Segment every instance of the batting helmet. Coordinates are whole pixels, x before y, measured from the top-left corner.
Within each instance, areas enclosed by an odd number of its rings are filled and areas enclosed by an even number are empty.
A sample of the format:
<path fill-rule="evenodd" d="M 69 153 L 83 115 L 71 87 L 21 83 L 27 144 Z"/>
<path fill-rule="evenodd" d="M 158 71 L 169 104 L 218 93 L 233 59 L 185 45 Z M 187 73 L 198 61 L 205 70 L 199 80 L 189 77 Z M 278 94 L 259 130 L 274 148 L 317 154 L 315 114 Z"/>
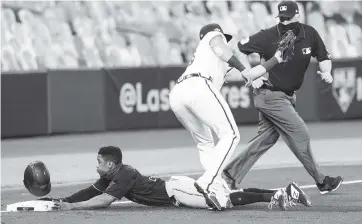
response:
<path fill-rule="evenodd" d="M 228 43 L 232 38 L 232 35 L 228 34 L 225 34 L 219 24 L 213 23 L 211 24 L 209 24 L 202 27 L 199 33 L 200 39 L 200 40 L 208 33 L 212 31 L 214 31 L 221 32 L 225 37 Z"/>
<path fill-rule="evenodd" d="M 24 185 L 32 195 L 40 197 L 47 195 L 50 191 L 51 190 L 50 175 L 44 163 L 40 161 L 34 161 L 27 166 L 24 172 L 24 179 L 23 181 Z"/>

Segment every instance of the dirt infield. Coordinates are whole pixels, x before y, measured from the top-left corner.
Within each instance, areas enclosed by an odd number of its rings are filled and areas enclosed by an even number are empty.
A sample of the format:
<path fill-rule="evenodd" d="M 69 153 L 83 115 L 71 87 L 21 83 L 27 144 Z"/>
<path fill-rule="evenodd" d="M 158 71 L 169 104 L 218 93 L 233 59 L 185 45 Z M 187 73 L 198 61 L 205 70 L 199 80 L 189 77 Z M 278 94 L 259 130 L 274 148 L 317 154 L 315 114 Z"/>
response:
<path fill-rule="evenodd" d="M 362 180 L 362 121 L 346 122 L 314 123 L 308 125 L 312 141 L 312 146 L 317 162 L 322 165 L 322 169 L 328 175 L 343 175 L 348 184 L 342 185 L 338 191 L 326 196 L 320 195 L 316 189 L 310 186 L 305 189 L 312 199 L 313 206 L 309 208 L 298 206 L 284 212 L 277 209 L 269 211 L 266 204 L 257 204 L 236 208 L 223 212 L 213 212 L 202 210 L 174 208 L 158 208 L 142 206 L 134 204 L 115 204 L 109 209 L 98 211 L 68 211 L 37 213 L 32 212 L 12 213 L 1 213 L 3 223 L 9 224 L 38 223 L 43 224 L 78 223 L 158 223 L 162 224 L 177 223 L 271 223 L 362 223 L 362 183 L 349 181 Z M 1 210 L 6 209 L 6 204 L 35 199 L 22 187 L 22 177 L 25 166 L 33 160 L 43 160 L 47 165 L 51 174 L 53 188 L 49 196 L 58 197 L 66 196 L 88 185 L 98 177 L 95 172 L 96 152 L 99 147 L 105 145 L 118 145 L 122 147 L 124 155 L 124 162 L 133 165 L 144 174 L 163 175 L 193 173 L 202 171 L 198 156 L 198 152 L 187 131 L 177 129 L 137 132 L 119 132 L 84 135 L 72 135 L 8 140 L 2 141 L 1 175 Z M 282 140 L 281 140 L 260 159 L 255 165 L 244 181 L 245 187 L 274 188 L 282 187 L 294 180 L 300 185 L 313 185 L 313 181 Z M 237 150 L 242 150 L 245 145 L 255 134 L 257 130 L 256 126 L 240 126 L 241 142 Z M 82 184 L 78 182 L 88 182 Z"/>
<path fill-rule="evenodd" d="M 112 205 L 110 209 L 94 211 L 65 211 L 38 213 L 34 212 L 10 213 L 2 213 L 2 221 L 6 224 L 21 224 L 25 223 L 32 224 L 51 224 L 110 223 L 108 224 L 123 223 L 146 224 L 193 223 L 217 224 L 224 223 L 266 223 L 270 224 L 291 223 L 329 223 L 358 224 L 362 223 L 362 183 L 357 183 L 353 184 L 344 184 L 335 192 L 323 196 L 319 194 L 316 188 L 309 186 L 305 190 L 312 200 L 313 206 L 309 208 L 304 207 L 300 205 L 291 208 L 287 211 L 281 211 L 276 208 L 272 210 L 268 210 L 267 203 L 261 203 L 234 208 L 230 210 L 222 212 L 213 212 L 205 210 L 201 210 L 171 207 L 163 208 L 148 207 L 134 204 L 122 204 Z M 281 169 L 261 170 L 252 170 L 247 176 L 245 180 L 245 187 L 276 188 L 285 186 L 292 180 L 296 180 L 300 186 L 313 184 L 311 179 L 302 168 L 285 168 Z M 322 168 L 327 174 L 340 175 L 344 175 L 346 183 L 353 180 L 362 179 L 362 166 L 331 166 Z M 22 200 L 29 200 L 34 198 L 24 190 L 16 190 L 3 192 L 2 199 L 2 209 L 5 209 L 5 204 L 16 202 Z M 50 196 L 56 197 L 65 196 L 88 185 L 77 185 L 69 187 L 57 187 L 53 189 Z"/>
<path fill-rule="evenodd" d="M 182 129 L 169 130 L 121 132 L 106 133 L 86 135 L 70 135 L 21 139 L 7 140 L 2 142 L 1 168 L 2 166 L 1 184 L 2 188 L 22 187 L 22 177 L 25 166 L 34 160 L 41 160 L 47 165 L 50 172 L 53 184 L 91 181 L 97 178 L 95 171 L 96 159 L 96 153 L 99 147 L 106 145 L 116 145 L 122 148 L 124 156 L 124 162 L 134 166 L 147 175 L 165 175 L 179 173 L 194 173 L 202 170 L 198 155 L 198 151 L 189 133 Z M 317 162 L 324 165 L 332 164 L 337 165 L 362 164 L 362 121 L 347 122 L 313 123 L 308 125 L 312 141 L 311 143 Z M 266 168 L 302 166 L 283 141 L 280 139 L 252 168 Z M 242 151 L 246 144 L 257 132 L 257 126 L 240 126 L 241 141 L 235 152 Z"/>

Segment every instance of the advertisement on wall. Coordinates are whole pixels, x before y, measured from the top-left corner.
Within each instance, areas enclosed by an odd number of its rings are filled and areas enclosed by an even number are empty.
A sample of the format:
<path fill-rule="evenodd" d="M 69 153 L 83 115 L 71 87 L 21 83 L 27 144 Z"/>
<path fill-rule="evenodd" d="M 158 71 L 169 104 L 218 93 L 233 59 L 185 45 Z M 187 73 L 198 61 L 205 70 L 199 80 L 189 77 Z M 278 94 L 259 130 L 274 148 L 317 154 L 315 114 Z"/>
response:
<path fill-rule="evenodd" d="M 178 67 L 173 68 L 133 69 L 132 70 L 122 69 L 107 70 L 106 77 L 107 121 L 107 129 L 112 130 L 118 129 L 151 128 L 181 127 L 181 125 L 174 115 L 170 107 L 168 96 L 176 81 L 185 69 Z M 258 116 L 253 104 L 252 95 L 252 89 L 243 85 L 245 83 L 238 81 L 227 82 L 220 91 L 228 103 L 238 124 L 245 123 L 253 123 L 257 122 Z"/>

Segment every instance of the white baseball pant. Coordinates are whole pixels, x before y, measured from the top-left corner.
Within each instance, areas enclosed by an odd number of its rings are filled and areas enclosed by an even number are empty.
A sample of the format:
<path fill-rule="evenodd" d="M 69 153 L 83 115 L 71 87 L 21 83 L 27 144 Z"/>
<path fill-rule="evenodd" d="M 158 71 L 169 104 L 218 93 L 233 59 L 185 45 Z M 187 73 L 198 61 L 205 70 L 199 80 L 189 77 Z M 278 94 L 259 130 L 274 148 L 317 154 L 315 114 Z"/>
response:
<path fill-rule="evenodd" d="M 170 94 L 169 98 L 171 108 L 178 119 L 191 134 L 196 143 L 199 150 L 200 160 L 205 170 L 204 174 L 197 180 L 198 184 L 205 189 L 209 191 L 211 185 L 220 183 L 221 173 L 226 165 L 239 142 L 240 138 L 238 129 L 231 111 L 227 103 L 221 94 L 220 91 L 214 88 L 211 81 L 200 77 L 191 77 L 175 85 Z M 216 145 L 212 135 L 212 131 L 216 134 L 219 140 Z"/>
<path fill-rule="evenodd" d="M 176 200 L 178 202 L 185 206 L 193 208 L 210 208 L 207 204 L 203 195 L 197 191 L 194 185 L 195 180 L 189 177 L 185 176 L 172 176 L 169 181 L 166 181 L 166 191 L 171 198 L 173 196 Z M 224 194 L 218 194 L 217 196 L 220 203 L 223 207 L 226 207 L 229 193 L 225 190 Z"/>

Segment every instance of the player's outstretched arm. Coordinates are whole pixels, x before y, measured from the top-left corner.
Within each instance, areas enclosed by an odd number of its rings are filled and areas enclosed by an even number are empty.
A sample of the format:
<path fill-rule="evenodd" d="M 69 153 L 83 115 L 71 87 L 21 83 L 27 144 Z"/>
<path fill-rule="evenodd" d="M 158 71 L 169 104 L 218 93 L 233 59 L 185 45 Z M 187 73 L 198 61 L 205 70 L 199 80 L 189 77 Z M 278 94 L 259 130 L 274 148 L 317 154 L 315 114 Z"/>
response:
<path fill-rule="evenodd" d="M 44 197 L 37 200 L 53 201 L 58 208 L 59 209 L 63 210 L 82 209 L 87 209 L 102 208 L 107 207 L 115 200 L 116 200 L 114 197 L 104 193 L 93 185 L 89 187 L 81 190 L 75 193 L 70 196 L 63 198 L 52 198 Z"/>
<path fill-rule="evenodd" d="M 38 199 L 38 200 L 49 201 L 55 201 L 72 203 L 84 201 L 86 201 L 92 198 L 102 194 L 102 191 L 99 190 L 92 185 L 92 186 L 89 187 L 81 190 L 67 197 L 63 198 L 57 198 L 43 197 Z"/>
<path fill-rule="evenodd" d="M 212 38 L 209 44 L 216 56 L 217 56 L 222 60 L 226 62 L 232 67 L 238 69 L 241 73 L 245 68 L 242 64 L 236 57 L 231 50 L 224 41 L 221 35 L 223 34 L 221 34 Z M 252 81 L 245 77 L 242 77 L 248 82 L 249 82 Z"/>
<path fill-rule="evenodd" d="M 94 209 L 105 208 L 109 206 L 113 202 L 116 200 L 121 200 L 133 186 L 133 184 L 129 184 L 133 177 L 132 175 L 116 175 L 111 182 L 104 182 L 105 178 L 100 178 L 96 183 L 91 186 L 101 193 L 96 196 L 91 197 L 89 200 L 74 202 L 75 200 L 71 200 L 75 203 L 61 202 L 57 203 L 61 210 L 63 209 L 67 210 L 84 209 Z"/>
<path fill-rule="evenodd" d="M 92 186 L 89 187 L 75 193 L 70 196 L 63 199 L 64 202 L 74 203 L 77 202 L 86 201 L 92 198 L 102 194 L 102 191 L 99 190 L 92 185 Z"/>
<path fill-rule="evenodd" d="M 261 64 L 254 67 L 252 69 L 243 71 L 242 74 L 244 77 L 248 77 L 250 80 L 254 80 L 262 76 L 272 68 L 279 63 L 283 62 L 283 60 L 281 57 L 281 52 L 279 51 L 277 51 L 273 57 L 267 61 L 266 62 L 262 62 Z"/>
<path fill-rule="evenodd" d="M 88 200 L 74 203 L 62 202 L 55 202 L 55 205 L 59 207 L 60 210 L 70 210 L 85 209 L 83 210 L 92 209 L 96 209 L 105 208 L 109 206 L 110 206 L 110 204 L 116 200 L 116 198 L 108 194 L 104 193 L 100 195 L 99 195 Z"/>

